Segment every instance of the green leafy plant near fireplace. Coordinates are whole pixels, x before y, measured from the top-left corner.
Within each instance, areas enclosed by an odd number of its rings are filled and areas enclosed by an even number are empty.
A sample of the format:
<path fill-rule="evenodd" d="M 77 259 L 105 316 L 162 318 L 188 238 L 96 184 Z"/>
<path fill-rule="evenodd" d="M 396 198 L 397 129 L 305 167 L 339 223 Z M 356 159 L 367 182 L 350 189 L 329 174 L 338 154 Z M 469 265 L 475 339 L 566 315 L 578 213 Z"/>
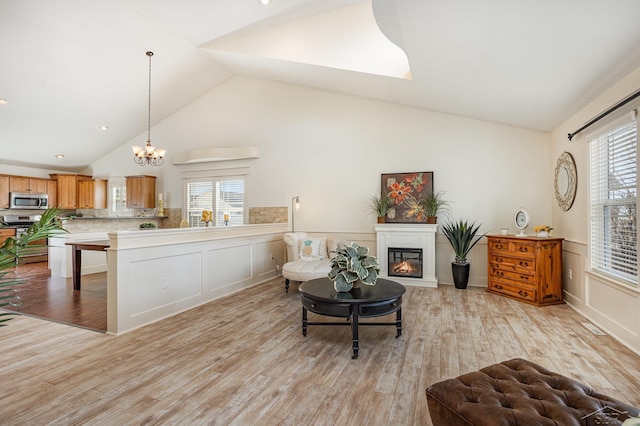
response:
<path fill-rule="evenodd" d="M 57 218 L 61 210 L 56 208 L 51 208 L 42 213 L 40 221 L 31 225 L 26 232 L 19 237 L 9 237 L 0 248 L 0 308 L 8 306 L 18 307 L 23 305 L 18 293 L 18 286 L 25 281 L 17 278 L 13 269 L 18 264 L 21 257 L 28 254 L 31 250 L 36 250 L 43 246 L 33 244 L 39 240 L 45 239 L 61 232 L 65 232 Z M 0 327 L 5 326 L 7 321 L 11 320 L 16 313 L 12 312 L 0 312 Z"/>
<path fill-rule="evenodd" d="M 472 248 L 478 243 L 480 239 L 486 235 L 486 233 L 475 237 L 481 225 L 475 225 L 475 221 L 470 224 L 466 221 L 460 219 L 456 222 L 450 222 L 442 226 L 443 233 L 451 245 L 454 251 L 455 259 L 452 263 L 452 271 L 455 288 L 465 289 L 468 283 L 470 268 L 470 264 L 467 260 L 467 257 Z"/>

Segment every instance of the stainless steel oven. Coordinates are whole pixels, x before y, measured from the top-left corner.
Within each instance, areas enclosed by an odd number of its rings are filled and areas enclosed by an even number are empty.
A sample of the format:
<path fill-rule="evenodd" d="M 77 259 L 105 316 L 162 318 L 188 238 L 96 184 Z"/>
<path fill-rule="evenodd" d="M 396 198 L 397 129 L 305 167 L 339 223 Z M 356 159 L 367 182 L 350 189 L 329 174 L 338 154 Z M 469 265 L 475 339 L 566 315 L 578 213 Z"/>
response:
<path fill-rule="evenodd" d="M 41 220 L 41 215 L 6 215 L 2 217 L 3 222 L 8 226 L 16 229 L 16 238 L 18 238 L 27 231 L 30 225 Z M 28 252 L 21 255 L 21 263 L 30 263 L 48 261 L 48 252 L 47 239 L 43 239 L 31 244 L 39 247 L 30 248 Z"/>
<path fill-rule="evenodd" d="M 48 208 L 48 194 L 44 193 L 32 193 L 10 192 L 10 209 L 43 209 L 43 210 Z"/>

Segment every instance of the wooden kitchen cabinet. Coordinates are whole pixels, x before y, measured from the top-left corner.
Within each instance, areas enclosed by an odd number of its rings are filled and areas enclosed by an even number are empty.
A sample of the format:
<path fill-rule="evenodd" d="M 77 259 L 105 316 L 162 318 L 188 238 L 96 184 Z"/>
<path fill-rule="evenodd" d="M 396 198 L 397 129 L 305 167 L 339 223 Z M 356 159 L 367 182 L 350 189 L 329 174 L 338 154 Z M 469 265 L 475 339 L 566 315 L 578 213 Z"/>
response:
<path fill-rule="evenodd" d="M 126 176 L 126 208 L 155 208 L 155 190 L 156 176 L 148 176 Z"/>
<path fill-rule="evenodd" d="M 57 193 L 56 195 L 57 207 L 64 209 L 77 209 L 77 189 L 78 175 L 50 174 L 51 178 L 55 179 L 57 183 L 56 188 Z"/>
<path fill-rule="evenodd" d="M 90 180 L 80 180 L 77 182 L 78 194 L 78 208 L 85 209 L 107 209 L 107 200 L 106 196 L 107 190 L 107 180 L 92 179 Z"/>
<path fill-rule="evenodd" d="M 46 193 L 48 194 L 48 203 L 49 207 L 57 207 L 57 180 L 53 180 L 49 179 L 51 180 L 47 180 L 47 189 Z"/>
<path fill-rule="evenodd" d="M 2 175 L 4 176 L 0 176 L 0 209 L 8 209 L 10 201 L 9 190 L 9 176 Z"/>
<path fill-rule="evenodd" d="M 9 192 L 36 193 L 47 193 L 47 179 L 32 178 L 20 176 L 9 176 Z"/>
<path fill-rule="evenodd" d="M 0 228 L 0 245 L 4 244 L 7 238 L 16 236 L 16 230 L 13 228 Z"/>
<path fill-rule="evenodd" d="M 539 306 L 563 303 L 562 284 L 562 238 L 518 237 L 519 236 L 488 235 L 488 291 Z"/>

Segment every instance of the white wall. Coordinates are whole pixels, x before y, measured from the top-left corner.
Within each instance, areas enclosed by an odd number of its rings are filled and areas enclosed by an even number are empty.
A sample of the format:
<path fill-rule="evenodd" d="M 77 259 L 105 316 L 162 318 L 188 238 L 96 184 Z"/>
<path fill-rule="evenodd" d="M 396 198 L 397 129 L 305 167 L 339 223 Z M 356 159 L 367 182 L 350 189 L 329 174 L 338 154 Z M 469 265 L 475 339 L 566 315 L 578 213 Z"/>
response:
<path fill-rule="evenodd" d="M 446 190 L 446 198 L 452 201 L 454 216 L 483 222 L 483 230 L 498 231 L 501 226 L 512 226 L 512 214 L 522 204 L 528 209 L 534 223 L 548 223 L 551 219 L 549 189 L 551 185 L 550 142 L 548 134 L 323 91 L 238 75 L 154 127 L 151 135 L 155 145 L 168 149 L 168 164 L 156 169 L 144 168 L 129 163 L 131 141 L 92 166 L 94 175 L 159 172 L 158 188 L 168 193 L 168 207 L 181 207 L 182 189 L 180 174 L 182 170 L 248 165 L 251 169 L 248 191 L 251 206 L 291 206 L 291 196 L 300 195 L 304 207 L 296 216 L 296 229 L 309 231 L 372 232 L 375 219 L 365 208 L 369 197 L 380 190 L 380 173 L 424 171 L 434 171 L 435 190 Z M 170 165 L 172 154 L 186 150 L 213 146 L 257 146 L 262 150 L 260 159 L 184 166 Z"/>
<path fill-rule="evenodd" d="M 640 354 L 640 318 L 637 314 L 640 310 L 640 293 L 638 289 L 625 286 L 587 272 L 589 263 L 588 254 L 588 225 L 589 225 L 587 143 L 580 135 L 568 141 L 567 134 L 576 130 L 588 121 L 638 89 L 640 85 L 640 67 L 632 73 L 604 94 L 593 101 L 552 133 L 552 148 L 550 161 L 554 167 L 558 157 L 564 151 L 570 152 L 576 161 L 578 183 L 575 201 L 570 211 L 563 212 L 554 200 L 552 207 L 553 224 L 557 233 L 565 238 L 563 258 L 564 265 L 563 284 L 565 300 L 599 326 L 622 341 Z M 568 269 L 571 269 L 573 278 L 569 278 Z M 554 191 L 552 185 L 548 191 Z"/>

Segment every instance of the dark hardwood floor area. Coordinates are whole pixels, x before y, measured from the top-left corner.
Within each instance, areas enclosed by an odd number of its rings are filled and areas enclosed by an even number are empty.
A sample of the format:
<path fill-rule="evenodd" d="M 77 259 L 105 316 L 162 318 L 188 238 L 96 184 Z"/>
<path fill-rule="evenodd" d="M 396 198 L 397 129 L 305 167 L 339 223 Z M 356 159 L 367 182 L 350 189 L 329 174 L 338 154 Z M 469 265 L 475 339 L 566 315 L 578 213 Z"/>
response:
<path fill-rule="evenodd" d="M 46 262 L 38 262 L 18 266 L 14 271 L 19 279 L 24 280 L 23 284 L 16 287 L 24 305 L 18 308 L 6 308 L 23 314 L 98 331 L 105 332 L 107 327 L 107 277 L 106 272 L 82 276 L 82 290 L 78 291 L 73 290 L 72 278 L 52 277 Z"/>

